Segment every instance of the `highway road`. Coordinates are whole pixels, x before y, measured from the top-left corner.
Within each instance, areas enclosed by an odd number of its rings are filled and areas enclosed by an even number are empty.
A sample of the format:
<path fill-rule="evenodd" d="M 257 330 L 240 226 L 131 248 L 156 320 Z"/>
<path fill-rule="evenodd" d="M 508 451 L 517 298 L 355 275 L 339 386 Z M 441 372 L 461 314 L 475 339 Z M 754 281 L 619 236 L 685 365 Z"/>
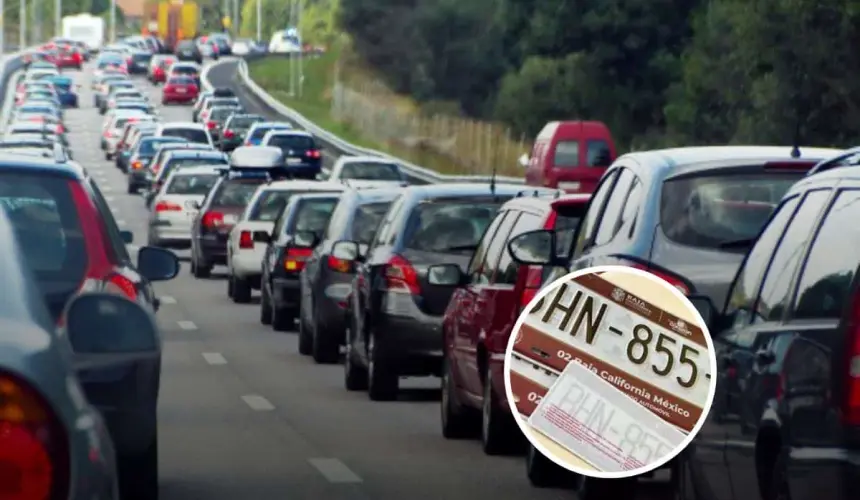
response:
<path fill-rule="evenodd" d="M 505 498 L 534 500 L 575 497 L 570 491 L 534 489 L 526 480 L 523 457 L 485 457 L 475 441 L 451 442 L 440 436 L 438 379 L 418 379 L 402 383 L 406 390 L 398 402 L 372 403 L 364 393 L 349 393 L 344 389 L 342 366 L 319 366 L 298 354 L 296 333 L 278 333 L 258 323 L 258 304 L 235 305 L 226 296 L 226 283 L 218 267 L 210 280 L 194 280 L 185 260 L 181 274 L 173 281 L 155 284 L 163 304 L 158 314 L 165 343 L 159 418 L 161 493 L 162 500 L 375 499 Z M 69 72 L 81 86 L 81 109 L 68 109 L 66 119 L 75 158 L 96 177 L 121 225 L 134 232 L 137 245 L 145 243 L 146 213 L 141 196 L 127 195 L 125 175 L 106 160 L 98 146 L 102 119 L 92 105 L 89 73 Z M 159 110 L 164 121 L 190 121 L 189 107 L 171 106 Z M 216 84 L 230 83 L 230 64 L 212 72 Z M 141 78 L 138 85 L 159 103 L 160 91 Z M 261 109 L 243 96 L 251 112 Z"/>

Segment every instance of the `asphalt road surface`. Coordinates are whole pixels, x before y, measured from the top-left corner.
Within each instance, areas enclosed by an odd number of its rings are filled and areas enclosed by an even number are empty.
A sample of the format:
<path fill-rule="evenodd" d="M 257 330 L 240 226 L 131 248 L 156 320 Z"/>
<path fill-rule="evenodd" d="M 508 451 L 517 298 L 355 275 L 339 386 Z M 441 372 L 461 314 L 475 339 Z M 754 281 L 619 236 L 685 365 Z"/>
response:
<path fill-rule="evenodd" d="M 155 285 L 163 305 L 158 314 L 164 340 L 163 374 L 158 416 L 162 500 L 404 499 L 479 498 L 530 499 L 576 498 L 572 491 L 535 489 L 526 481 L 523 457 L 486 457 L 474 441 L 447 441 L 441 436 L 439 420 L 439 382 L 435 378 L 404 380 L 401 400 L 389 403 L 371 403 L 365 393 L 349 393 L 344 389 L 342 366 L 317 366 L 309 358 L 298 355 L 296 332 L 277 333 L 259 323 L 258 294 L 251 305 L 237 305 L 228 300 L 222 268 L 216 268 L 211 279 L 197 280 L 190 275 L 186 252 L 178 251 L 184 266 L 176 280 Z M 136 245 L 145 243 L 147 213 L 140 196 L 126 194 L 126 176 L 107 160 L 98 146 L 102 120 L 93 106 L 89 72 L 69 72 L 81 86 L 81 108 L 65 112 L 75 159 L 90 171 L 102 188 L 121 227 L 134 231 Z M 164 122 L 191 120 L 188 106 L 171 106 L 159 110 Z M 216 85 L 231 85 L 235 66 L 227 64 L 210 73 Z M 138 86 L 160 104 L 160 91 L 142 78 Z M 251 98 L 242 94 L 243 103 L 253 112 L 265 111 Z"/>

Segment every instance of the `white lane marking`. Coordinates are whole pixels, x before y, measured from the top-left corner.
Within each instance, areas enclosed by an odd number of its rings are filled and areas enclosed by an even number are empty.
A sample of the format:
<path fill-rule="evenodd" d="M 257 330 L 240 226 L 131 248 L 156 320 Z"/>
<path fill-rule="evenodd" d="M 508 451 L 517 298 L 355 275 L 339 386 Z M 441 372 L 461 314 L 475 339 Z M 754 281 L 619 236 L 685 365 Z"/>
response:
<path fill-rule="evenodd" d="M 113 188 L 109 186 L 106 185 L 101 188 L 102 191 L 106 193 L 114 191 L 113 190 Z"/>
<path fill-rule="evenodd" d="M 104 199 L 109 202 L 113 201 L 114 199 L 114 197 L 112 196 L 105 196 Z"/>
<path fill-rule="evenodd" d="M 253 410 L 258 411 L 271 411 L 275 409 L 274 405 L 265 398 L 259 395 L 252 394 L 250 395 L 244 395 L 240 398 Z"/>
<path fill-rule="evenodd" d="M 209 365 L 226 365 L 227 361 L 222 354 L 218 353 L 202 353 L 202 356 Z"/>
<path fill-rule="evenodd" d="M 176 304 L 177 300 L 173 297 L 169 296 L 160 296 L 159 299 L 161 304 Z"/>
<path fill-rule="evenodd" d="M 337 458 L 312 458 L 307 461 L 315 468 L 331 483 L 361 483 L 362 479 L 345 464 Z"/>
<path fill-rule="evenodd" d="M 126 221 L 121 219 L 118 219 L 115 221 L 118 226 L 126 226 Z"/>
<path fill-rule="evenodd" d="M 194 322 L 185 320 L 182 320 L 177 322 L 178 326 L 183 330 L 197 330 L 197 326 Z"/>

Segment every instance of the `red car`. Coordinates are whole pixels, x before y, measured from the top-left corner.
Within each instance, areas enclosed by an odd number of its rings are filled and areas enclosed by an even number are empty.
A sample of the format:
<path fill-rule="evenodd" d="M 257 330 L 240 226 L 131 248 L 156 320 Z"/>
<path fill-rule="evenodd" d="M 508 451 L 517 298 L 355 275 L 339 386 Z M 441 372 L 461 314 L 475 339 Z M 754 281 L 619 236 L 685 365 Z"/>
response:
<path fill-rule="evenodd" d="M 466 273 L 460 272 L 461 280 L 449 303 L 443 320 L 444 354 L 441 413 L 443 435 L 448 439 L 461 438 L 480 432 L 484 451 L 488 454 L 498 454 L 514 449 L 521 441 L 521 434 L 511 413 L 505 390 L 503 365 L 509 338 L 520 313 L 536 294 L 545 278 L 554 269 L 549 266 L 518 266 L 511 256 L 507 246 L 513 238 L 529 231 L 552 228 L 556 231 L 559 252 L 571 247 L 574 233 L 586 211 L 590 194 L 574 194 L 557 197 L 518 196 L 504 205 L 481 239 Z M 457 266 L 451 276 L 457 276 Z M 481 276 L 470 280 L 468 276 Z"/>
<path fill-rule="evenodd" d="M 176 60 L 172 58 L 164 58 L 156 63 L 153 67 L 150 73 L 149 79 L 153 84 L 164 83 L 167 78 L 167 73 L 172 65 Z"/>
<path fill-rule="evenodd" d="M 185 76 L 173 76 L 167 82 L 162 91 L 162 104 L 165 105 L 171 103 L 190 103 L 196 100 L 199 92 L 199 88 L 193 78 Z"/>
<path fill-rule="evenodd" d="M 57 56 L 56 63 L 60 68 L 75 68 L 79 70 L 82 68 L 83 60 L 82 54 L 75 47 L 67 46 L 60 49 Z"/>

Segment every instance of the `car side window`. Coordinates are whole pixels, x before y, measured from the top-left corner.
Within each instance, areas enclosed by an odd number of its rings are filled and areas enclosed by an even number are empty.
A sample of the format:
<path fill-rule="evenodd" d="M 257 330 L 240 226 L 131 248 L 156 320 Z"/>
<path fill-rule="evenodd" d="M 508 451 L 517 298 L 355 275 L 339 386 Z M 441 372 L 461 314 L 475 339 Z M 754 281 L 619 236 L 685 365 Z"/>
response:
<path fill-rule="evenodd" d="M 796 274 L 821 213 L 830 197 L 830 189 L 811 191 L 805 196 L 799 208 L 784 234 L 771 260 L 754 310 L 753 323 L 765 321 L 778 321 L 782 319 L 791 299 L 793 279 Z"/>
<path fill-rule="evenodd" d="M 504 210 L 499 212 L 495 218 L 487 228 L 478 245 L 474 251 L 467 269 L 467 274 L 470 278 L 470 282 L 476 282 L 475 278 L 479 276 L 488 249 L 494 236 L 499 226 L 511 211 Z"/>
<path fill-rule="evenodd" d="M 617 225 L 615 229 L 616 234 L 620 230 L 627 228 L 627 238 L 632 239 L 635 231 L 638 214 L 644 197 L 645 191 L 644 186 L 640 179 L 636 177 L 626 197 L 626 201 Z"/>
<path fill-rule="evenodd" d="M 580 229 L 578 233 L 576 242 L 572 256 L 577 256 L 583 252 L 587 243 L 591 241 L 597 228 L 596 225 L 603 210 L 607 198 L 612 191 L 619 170 L 613 170 L 604 176 L 599 186 L 593 195 Z"/>
<path fill-rule="evenodd" d="M 518 219 L 511 232 L 503 238 L 496 237 L 493 244 L 499 244 L 502 248 L 501 258 L 498 265 L 498 271 L 493 281 L 497 284 L 515 285 L 517 280 L 519 265 L 512 257 L 507 247 L 510 239 L 525 232 L 540 229 L 541 227 L 542 218 L 532 213 L 524 213 Z"/>
<path fill-rule="evenodd" d="M 105 230 L 114 253 L 118 260 L 124 264 L 131 264 L 131 260 L 122 237 L 121 232 L 106 201 L 94 181 L 89 180 L 89 185 L 95 205 L 100 213 L 103 226 Z"/>
<path fill-rule="evenodd" d="M 370 248 L 374 248 L 385 243 L 391 239 L 389 235 L 390 229 L 395 217 L 403 205 L 404 201 L 402 196 L 395 201 L 389 209 L 380 225 L 380 227 L 373 242 L 370 246 Z"/>
<path fill-rule="evenodd" d="M 620 227 L 622 211 L 624 207 L 627 197 L 633 186 L 636 176 L 628 169 L 624 168 L 620 172 L 618 179 L 609 197 L 603 214 L 601 217 L 594 241 L 594 246 L 600 246 L 611 242 Z"/>
<path fill-rule="evenodd" d="M 852 281 L 860 260 L 857 256 L 856 250 L 860 244 L 860 230 L 856 223 L 860 198 L 860 189 L 851 189 L 840 192 L 828 211 L 813 243 L 801 275 L 791 317 L 795 319 L 838 319 L 842 314 Z"/>
<path fill-rule="evenodd" d="M 476 280 L 472 280 L 473 284 L 488 284 L 493 282 L 494 277 L 498 270 L 498 265 L 503 252 L 505 251 L 505 244 L 511 231 L 522 212 L 514 211 L 510 211 L 498 228 L 487 249 L 483 264 Z"/>
<path fill-rule="evenodd" d="M 799 196 L 795 196 L 783 202 L 776 210 L 769 223 L 764 229 L 742 265 L 727 296 L 725 307 L 725 313 L 727 317 L 732 318 L 733 326 L 738 327 L 751 323 L 753 308 L 761 282 L 775 249 L 793 216 L 798 206 Z"/>

